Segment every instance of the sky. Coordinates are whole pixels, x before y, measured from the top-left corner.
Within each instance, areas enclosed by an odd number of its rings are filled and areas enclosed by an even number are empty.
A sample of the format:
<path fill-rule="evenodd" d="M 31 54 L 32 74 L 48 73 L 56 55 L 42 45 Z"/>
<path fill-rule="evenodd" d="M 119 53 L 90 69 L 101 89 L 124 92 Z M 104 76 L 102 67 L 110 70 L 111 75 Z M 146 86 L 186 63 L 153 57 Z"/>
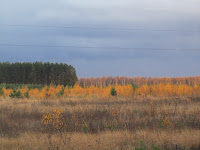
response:
<path fill-rule="evenodd" d="M 126 76 L 133 77 L 137 76 L 152 77 L 157 77 L 194 76 L 200 75 L 200 0 L 108 0 L 42 0 L 38 1 L 34 0 L 0 0 L 0 61 L 19 62 L 36 62 L 34 61 L 66 63 L 75 67 L 78 77 L 120 76 Z"/>

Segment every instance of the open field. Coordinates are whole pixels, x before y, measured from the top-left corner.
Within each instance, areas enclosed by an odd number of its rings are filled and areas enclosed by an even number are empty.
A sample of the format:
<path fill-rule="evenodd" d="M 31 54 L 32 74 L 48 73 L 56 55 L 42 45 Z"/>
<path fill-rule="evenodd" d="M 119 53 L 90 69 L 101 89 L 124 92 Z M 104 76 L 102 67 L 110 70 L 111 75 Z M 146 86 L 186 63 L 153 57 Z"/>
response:
<path fill-rule="evenodd" d="M 141 148 L 141 142 L 149 149 L 194 149 L 198 150 L 200 146 L 200 98 L 195 98 L 181 97 L 177 98 L 143 97 L 129 97 L 131 98 L 114 97 L 106 99 L 65 98 L 45 99 L 12 99 L 8 97 L 1 97 L 0 102 L 0 145 L 2 150 L 9 149 L 83 149 L 134 149 Z M 51 116 L 49 122 L 45 122 L 45 117 L 52 115 L 58 116 L 59 120 L 54 119 L 57 118 Z"/>

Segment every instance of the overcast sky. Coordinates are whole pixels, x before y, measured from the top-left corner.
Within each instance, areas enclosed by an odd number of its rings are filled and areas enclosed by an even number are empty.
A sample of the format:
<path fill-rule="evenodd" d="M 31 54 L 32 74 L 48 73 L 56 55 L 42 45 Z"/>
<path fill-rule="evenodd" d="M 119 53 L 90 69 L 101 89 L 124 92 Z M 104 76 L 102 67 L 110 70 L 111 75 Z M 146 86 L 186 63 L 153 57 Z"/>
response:
<path fill-rule="evenodd" d="M 0 56 L 0 61 L 21 62 L 39 61 L 60 62 L 70 64 L 76 68 L 78 77 L 116 76 L 143 76 L 147 77 L 168 76 L 172 77 L 177 76 L 193 76 L 200 75 L 200 0 L 102 0 L 4 0 L 0 0 Z M 73 47 L 34 47 L 29 45 L 69 46 Z M 8 44 L 27 45 L 25 46 L 7 46 L 1 44 Z M 9 25 L 29 25 L 27 26 L 7 26 Z M 62 28 L 64 27 L 82 27 L 80 28 Z M 46 27 L 48 26 L 58 26 L 56 27 Z M 45 27 L 37 27 L 39 26 L 47 26 Z"/>

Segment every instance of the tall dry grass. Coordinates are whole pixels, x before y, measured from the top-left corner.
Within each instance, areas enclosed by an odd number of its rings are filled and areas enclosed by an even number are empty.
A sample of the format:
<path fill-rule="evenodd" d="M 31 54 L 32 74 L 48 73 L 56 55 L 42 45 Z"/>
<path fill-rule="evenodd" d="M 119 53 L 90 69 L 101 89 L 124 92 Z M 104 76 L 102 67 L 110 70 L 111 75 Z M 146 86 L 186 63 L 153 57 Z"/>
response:
<path fill-rule="evenodd" d="M 161 149 L 199 149 L 200 141 L 200 98 L 183 98 L 175 99 L 165 98 L 161 99 L 152 97 L 135 99 L 131 98 L 123 98 L 103 99 L 105 100 L 97 99 L 95 100 L 91 99 L 69 98 L 49 100 L 19 99 L 11 99 L 7 97 L 0 99 L 0 149 L 82 149 L 133 149 L 140 145 L 141 140 L 150 150 L 153 143 Z M 66 127 L 62 132 L 62 138 L 66 138 L 66 142 L 62 142 L 60 131 L 51 132 L 51 145 L 49 145 L 48 133 L 44 131 L 45 127 L 42 121 L 43 116 L 48 112 L 52 112 L 55 107 L 62 110 L 62 115 L 65 120 Z"/>
<path fill-rule="evenodd" d="M 92 150 L 96 149 L 103 150 L 121 150 L 119 149 L 128 150 L 132 150 L 140 146 L 140 142 L 142 141 L 148 149 L 152 149 L 152 143 L 161 149 L 173 150 L 180 149 L 199 149 L 199 144 L 200 132 L 199 130 L 187 129 L 188 130 L 177 131 L 173 131 L 157 130 L 159 131 L 151 130 L 139 130 L 134 132 L 124 131 L 120 131 L 110 132 L 112 131 L 102 132 L 97 134 L 73 133 L 69 136 L 71 136 L 70 142 L 69 140 L 65 149 L 84 150 Z M 42 150 L 49 149 L 47 135 L 40 133 L 27 132 L 22 134 L 17 138 L 0 138 L 0 146 L 1 144 L 0 150 L 38 150 Z M 62 149 L 63 145 L 59 140 L 56 134 L 53 134 L 52 141 L 53 145 L 50 149 Z"/>

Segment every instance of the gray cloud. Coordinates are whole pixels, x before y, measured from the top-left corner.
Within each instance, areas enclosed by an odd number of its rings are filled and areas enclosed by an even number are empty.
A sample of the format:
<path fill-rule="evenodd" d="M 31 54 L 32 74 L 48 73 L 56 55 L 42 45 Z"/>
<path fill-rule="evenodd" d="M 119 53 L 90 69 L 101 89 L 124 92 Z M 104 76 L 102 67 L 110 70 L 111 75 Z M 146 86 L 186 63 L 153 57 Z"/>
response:
<path fill-rule="evenodd" d="M 0 61 L 41 61 L 64 62 L 72 64 L 77 68 L 78 76 L 124 75 L 131 76 L 135 76 L 139 75 L 146 76 L 169 76 L 198 75 L 200 72 L 198 68 L 200 52 L 181 51 L 184 49 L 200 49 L 200 44 L 199 40 L 200 32 L 182 32 L 185 30 L 200 30 L 200 8 L 200 1 L 196 0 L 162 0 L 142 0 L 138 1 L 130 0 L 113 0 L 107 1 L 103 0 L 99 1 L 89 0 L 81 1 L 83 0 L 62 0 L 54 1 L 50 0 L 35 1 L 31 0 L 27 1 L 23 0 L 2 0 L 0 3 L 0 19 L 2 24 L 24 24 L 31 25 L 64 26 L 112 28 L 142 28 L 150 30 L 137 30 L 133 31 L 121 30 L 98 30 L 80 29 L 50 28 L 14 27 L 0 26 L 0 43 L 23 44 L 50 45 L 65 45 L 78 46 L 101 47 L 129 47 L 164 48 L 174 48 L 178 50 L 174 51 L 154 51 L 142 50 L 138 51 L 134 50 L 112 49 L 100 49 L 58 48 L 36 47 L 14 47 L 0 46 Z M 168 29 L 176 30 L 176 32 L 164 32 L 152 31 L 152 29 Z"/>

